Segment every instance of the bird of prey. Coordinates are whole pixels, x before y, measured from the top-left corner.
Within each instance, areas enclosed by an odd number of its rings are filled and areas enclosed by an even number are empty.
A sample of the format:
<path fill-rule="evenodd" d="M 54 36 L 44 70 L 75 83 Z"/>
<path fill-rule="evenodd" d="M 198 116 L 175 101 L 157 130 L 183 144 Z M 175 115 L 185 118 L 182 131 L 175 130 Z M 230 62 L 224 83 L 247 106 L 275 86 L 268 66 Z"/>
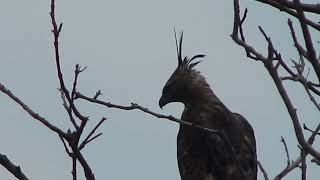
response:
<path fill-rule="evenodd" d="M 175 37 L 178 60 L 178 66 L 165 85 L 163 89 L 159 104 L 161 108 L 167 104 L 173 102 L 179 102 L 183 103 L 185 107 L 181 119 L 182 120 L 193 124 L 195 126 L 188 126 L 180 124 L 177 140 L 177 156 L 178 164 L 181 180 L 257 180 L 257 169 L 256 146 L 254 132 L 248 121 L 240 114 L 234 113 L 227 108 L 215 94 L 207 83 L 205 77 L 194 67 L 201 61 L 195 61 L 206 56 L 202 54 L 196 55 L 191 58 L 186 56 L 182 58 L 182 48 L 183 32 L 182 32 L 178 43 L 175 32 Z M 214 130 L 219 133 L 213 133 L 196 127 L 202 127 Z"/>

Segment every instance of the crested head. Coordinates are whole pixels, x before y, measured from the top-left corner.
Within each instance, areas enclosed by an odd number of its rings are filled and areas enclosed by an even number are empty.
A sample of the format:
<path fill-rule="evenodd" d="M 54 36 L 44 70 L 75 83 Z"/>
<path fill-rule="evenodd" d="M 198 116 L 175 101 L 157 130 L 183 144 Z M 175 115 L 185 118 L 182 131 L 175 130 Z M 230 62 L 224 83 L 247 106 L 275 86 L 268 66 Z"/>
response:
<path fill-rule="evenodd" d="M 176 31 L 174 30 L 176 46 L 178 62 L 178 68 L 186 70 L 193 70 L 194 67 L 202 61 L 196 61 L 196 59 L 203 58 L 206 56 L 204 54 L 200 54 L 196 55 L 191 58 L 190 58 L 186 56 L 183 59 L 182 56 L 182 50 L 183 34 L 183 30 L 181 33 L 179 43 L 178 42 L 176 34 Z"/>
<path fill-rule="evenodd" d="M 171 102 L 181 102 L 188 106 L 193 104 L 200 100 L 206 99 L 213 94 L 211 90 L 204 77 L 200 72 L 195 69 L 195 66 L 201 62 L 197 59 L 206 57 L 202 54 L 195 55 L 191 58 L 186 56 L 182 58 L 182 50 L 183 32 L 182 32 L 178 43 L 177 37 L 175 32 L 176 45 L 178 60 L 178 66 L 165 85 L 162 92 L 162 95 L 159 101 L 159 106 L 161 107 Z"/>

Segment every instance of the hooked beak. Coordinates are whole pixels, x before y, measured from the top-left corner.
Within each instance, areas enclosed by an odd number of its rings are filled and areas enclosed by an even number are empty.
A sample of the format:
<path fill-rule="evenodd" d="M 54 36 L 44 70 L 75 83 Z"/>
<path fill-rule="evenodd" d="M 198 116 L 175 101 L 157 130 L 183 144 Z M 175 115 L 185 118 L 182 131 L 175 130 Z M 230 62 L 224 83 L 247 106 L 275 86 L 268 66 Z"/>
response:
<path fill-rule="evenodd" d="M 166 99 L 166 97 L 165 99 L 162 95 L 159 101 L 159 106 L 162 110 L 163 108 L 166 104 L 168 104 L 168 103 Z"/>

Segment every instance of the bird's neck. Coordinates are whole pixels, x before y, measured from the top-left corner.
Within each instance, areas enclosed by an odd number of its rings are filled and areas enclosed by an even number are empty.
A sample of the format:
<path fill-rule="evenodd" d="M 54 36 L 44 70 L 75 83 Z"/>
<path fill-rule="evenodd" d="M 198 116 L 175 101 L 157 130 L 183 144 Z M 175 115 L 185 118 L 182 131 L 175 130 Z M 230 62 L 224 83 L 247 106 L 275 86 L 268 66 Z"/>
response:
<path fill-rule="evenodd" d="M 222 103 L 221 102 L 211 89 L 209 85 L 207 83 L 203 83 L 201 86 L 195 87 L 194 87 L 191 95 L 189 96 L 190 98 L 184 103 L 186 108 L 189 109 L 198 110 L 202 110 L 210 107 L 218 103 Z"/>

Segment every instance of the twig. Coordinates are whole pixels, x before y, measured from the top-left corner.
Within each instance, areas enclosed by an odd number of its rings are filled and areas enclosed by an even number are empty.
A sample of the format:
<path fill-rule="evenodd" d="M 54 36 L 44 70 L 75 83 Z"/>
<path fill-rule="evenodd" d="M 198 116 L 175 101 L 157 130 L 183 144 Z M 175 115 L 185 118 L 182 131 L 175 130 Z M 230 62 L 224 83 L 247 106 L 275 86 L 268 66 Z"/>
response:
<path fill-rule="evenodd" d="M 98 134 L 94 136 L 87 140 L 86 144 L 88 144 L 95 139 L 102 135 L 104 133 L 98 133 Z"/>
<path fill-rule="evenodd" d="M 289 153 L 287 145 L 285 140 L 281 135 L 281 142 L 283 143 L 285 150 L 287 158 L 287 167 L 290 166 L 290 162 L 291 162 Z"/>
<path fill-rule="evenodd" d="M 89 141 L 88 141 L 90 138 L 95 132 L 98 128 L 106 119 L 104 116 L 98 123 L 91 131 L 88 135 L 83 141 L 80 145 L 79 148 L 80 150 L 84 148 L 87 143 L 89 143 Z"/>
<path fill-rule="evenodd" d="M 289 166 L 286 166 L 286 168 L 282 170 L 279 174 L 275 176 L 273 180 L 280 180 L 290 172 L 294 169 L 300 166 L 298 165 L 300 164 L 302 159 L 301 160 L 301 156 L 299 156 L 296 160 L 291 162 Z"/>
<path fill-rule="evenodd" d="M 68 113 L 69 118 L 73 125 L 76 129 L 77 131 L 79 128 L 79 126 L 77 125 L 75 120 L 72 114 L 72 111 L 70 111 L 71 107 L 68 105 L 65 94 L 61 89 L 59 89 L 61 96 L 62 102 L 63 100 L 63 105 L 65 109 Z"/>
<path fill-rule="evenodd" d="M 68 148 L 64 139 L 62 136 L 59 136 L 59 137 L 63 144 L 66 152 L 70 157 L 73 157 L 73 155 Z"/>
<path fill-rule="evenodd" d="M 320 133 L 318 132 L 316 132 L 307 127 L 307 125 L 305 124 L 303 124 L 303 128 L 308 131 L 312 133 L 315 133 L 316 135 L 320 135 Z"/>
<path fill-rule="evenodd" d="M 114 108 L 124 110 L 140 110 L 144 112 L 154 116 L 158 118 L 165 119 L 179 123 L 186 126 L 193 127 L 203 130 L 210 133 L 216 134 L 220 134 L 221 133 L 217 130 L 212 129 L 200 126 L 189 122 L 183 121 L 170 115 L 165 115 L 153 112 L 154 111 L 151 111 L 147 108 L 141 106 L 135 103 L 131 103 L 131 105 L 127 106 L 118 105 L 110 103 L 111 102 L 106 102 L 96 99 L 88 97 L 84 95 L 77 91 L 75 99 L 79 98 L 82 99 L 86 100 L 93 103 L 99 104 L 105 106 L 109 108 Z"/>
<path fill-rule="evenodd" d="M 69 105 L 72 109 L 76 116 L 82 121 L 87 121 L 88 119 L 88 117 L 83 116 L 77 109 L 72 102 L 72 100 L 71 95 L 70 95 L 68 90 L 65 85 L 62 72 L 61 69 L 59 51 L 59 38 L 62 27 L 62 23 L 60 23 L 59 28 L 58 28 L 55 17 L 55 0 L 51 0 L 51 8 L 50 15 L 53 28 L 52 32 L 54 36 L 54 40 L 55 58 L 56 66 L 58 78 L 59 80 L 60 88 L 64 93 L 69 103 Z"/>
<path fill-rule="evenodd" d="M 98 90 L 94 96 L 93 99 L 97 99 L 98 97 L 99 96 L 103 94 L 101 91 L 102 90 Z"/>
<path fill-rule="evenodd" d="M 52 124 L 43 117 L 38 114 L 31 109 L 23 102 L 17 97 L 8 89 L 3 85 L 0 82 L 0 91 L 1 91 L 11 98 L 14 101 L 18 104 L 31 116 L 36 120 L 37 120 L 47 127 L 48 128 L 55 132 L 60 136 L 64 137 L 65 139 L 69 139 L 68 135 L 60 129 Z"/>
<path fill-rule="evenodd" d="M 265 180 L 269 180 L 268 174 L 267 173 L 263 167 L 260 161 L 257 161 L 257 163 L 263 175 Z"/>
<path fill-rule="evenodd" d="M 4 167 L 16 177 L 17 179 L 22 180 L 29 180 L 29 179 L 22 171 L 20 167 L 15 165 L 8 159 L 6 155 L 4 155 L 0 154 L 0 164 Z"/>

